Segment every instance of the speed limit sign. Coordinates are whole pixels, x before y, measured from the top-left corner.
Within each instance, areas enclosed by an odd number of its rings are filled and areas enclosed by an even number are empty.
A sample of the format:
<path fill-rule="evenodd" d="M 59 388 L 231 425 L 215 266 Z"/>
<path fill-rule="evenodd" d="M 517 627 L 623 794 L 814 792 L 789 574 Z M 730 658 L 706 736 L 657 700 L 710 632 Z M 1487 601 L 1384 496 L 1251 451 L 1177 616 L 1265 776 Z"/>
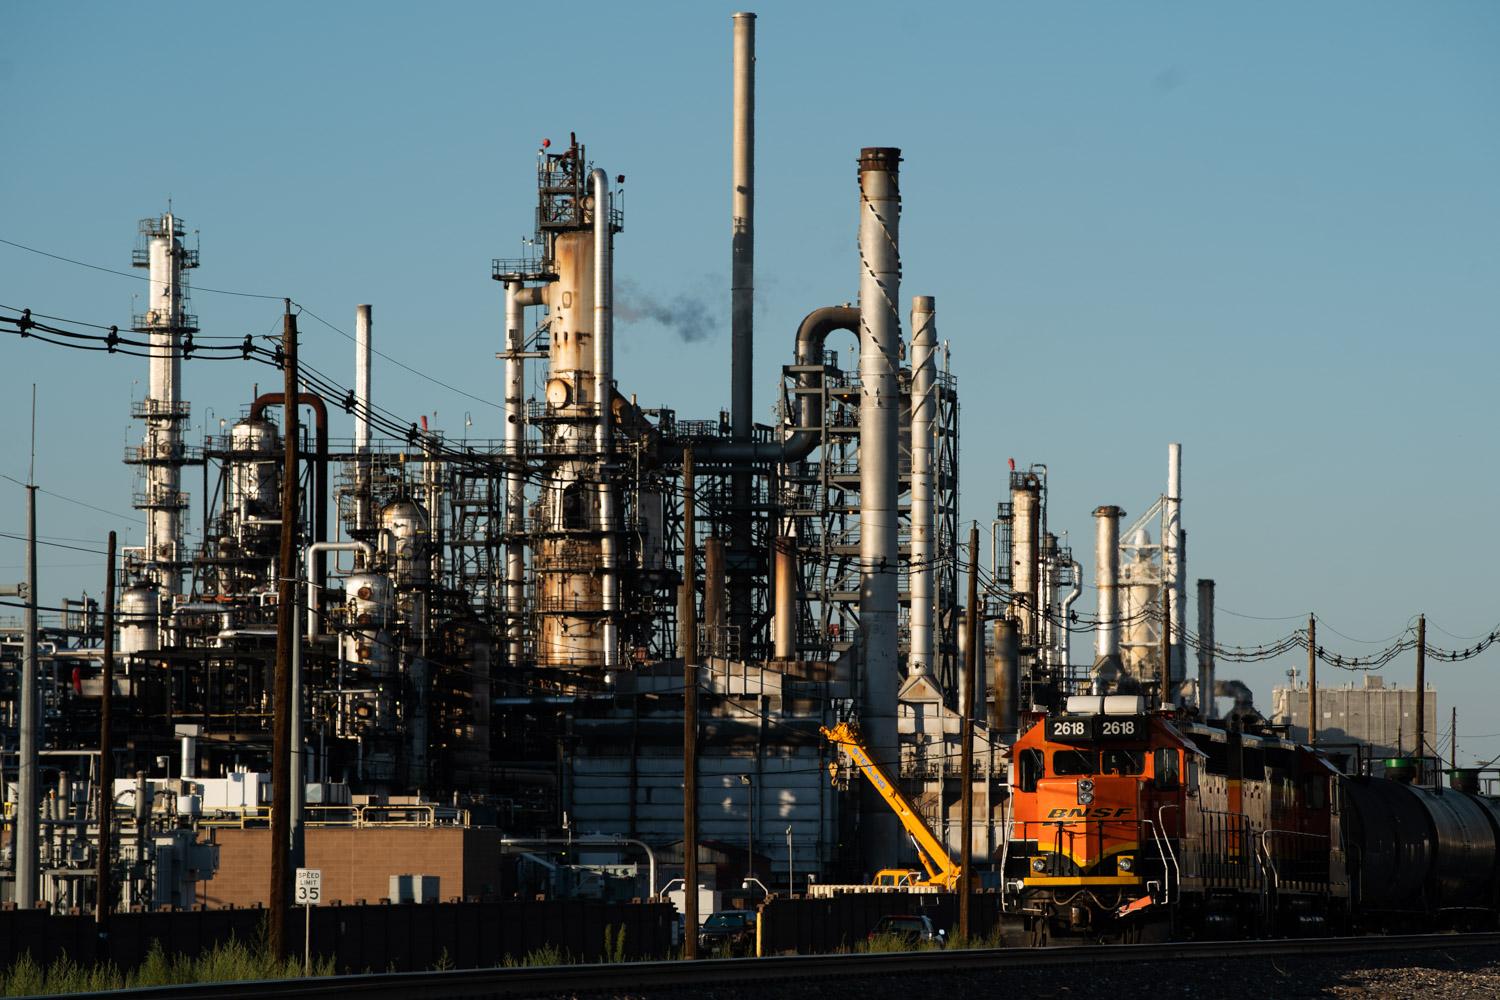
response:
<path fill-rule="evenodd" d="M 295 895 L 294 900 L 296 905 L 309 906 L 319 905 L 321 897 L 321 869 L 297 868 L 295 876 Z"/>

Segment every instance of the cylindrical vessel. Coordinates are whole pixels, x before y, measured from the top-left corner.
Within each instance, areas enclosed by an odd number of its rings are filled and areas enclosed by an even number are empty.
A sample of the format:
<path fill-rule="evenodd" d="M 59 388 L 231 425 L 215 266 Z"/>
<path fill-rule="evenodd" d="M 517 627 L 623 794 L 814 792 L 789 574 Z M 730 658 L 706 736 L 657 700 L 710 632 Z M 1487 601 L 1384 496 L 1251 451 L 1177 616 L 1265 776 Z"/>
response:
<path fill-rule="evenodd" d="M 1040 639 L 1040 613 L 1039 603 L 1041 586 L 1039 577 L 1040 481 L 1034 474 L 1027 473 L 1014 479 L 1011 487 L 1012 525 L 1011 575 L 1013 600 L 1021 610 L 1018 620 L 1021 630 L 1022 646 L 1036 647 Z"/>
<path fill-rule="evenodd" d="M 860 408 L 859 421 L 861 588 L 859 621 L 863 659 L 861 724 L 875 760 L 897 760 L 896 698 L 898 674 L 897 593 L 898 470 L 897 463 L 900 402 L 897 380 L 901 344 L 900 317 L 897 310 L 900 291 L 899 226 L 900 208 L 898 148 L 863 148 L 859 159 L 860 337 Z M 865 862 L 877 869 L 895 863 L 899 842 L 895 818 L 871 796 L 869 813 L 862 818 Z"/>
<path fill-rule="evenodd" d="M 158 648 L 159 593 L 155 585 L 142 583 L 125 588 L 120 596 L 120 639 L 119 652 L 124 656 Z"/>
<path fill-rule="evenodd" d="M 1159 660 L 1160 583 L 1158 570 L 1150 555 L 1152 540 L 1146 528 L 1138 528 L 1123 545 L 1127 555 L 1120 565 L 1120 584 L 1117 589 L 1121 623 L 1120 648 L 1123 667 L 1130 675 L 1141 680 L 1155 676 L 1155 667 Z"/>
<path fill-rule="evenodd" d="M 724 630 L 726 606 L 724 548 L 723 540 L 716 536 L 711 536 L 704 540 L 703 552 L 704 566 L 703 630 L 706 641 L 700 643 L 700 652 L 720 656 L 726 655 Z"/>
<path fill-rule="evenodd" d="M 1181 443 L 1169 443 L 1169 462 L 1167 496 L 1164 503 L 1162 549 L 1163 584 L 1170 587 L 1171 604 L 1168 643 L 1171 659 L 1171 678 L 1174 684 L 1180 683 L 1185 677 L 1184 644 L 1184 629 L 1186 605 L 1186 563 L 1185 540 L 1180 518 L 1181 498 Z"/>
<path fill-rule="evenodd" d="M 1095 583 L 1098 592 L 1097 627 L 1095 638 L 1096 659 L 1102 659 L 1119 655 L 1119 606 L 1117 589 L 1119 573 L 1119 523 L 1124 511 L 1117 506 L 1103 505 L 1094 510 L 1096 521 Z"/>
<path fill-rule="evenodd" d="M 1214 611 L 1215 581 L 1208 579 L 1200 579 L 1197 584 L 1199 646 L 1198 655 L 1198 673 L 1197 692 L 1200 714 L 1205 719 L 1217 718 L 1214 694 L 1215 686 L 1215 671 L 1214 646 L 1215 642 Z"/>
<path fill-rule="evenodd" d="M 731 428 L 734 441 L 750 441 L 753 422 L 753 328 L 755 101 L 755 13 L 740 12 L 733 14 L 733 69 L 731 216 Z"/>
<path fill-rule="evenodd" d="M 933 563 L 936 550 L 934 543 L 933 464 L 937 400 L 934 358 L 937 347 L 935 324 L 935 299 L 930 296 L 915 296 L 912 301 L 911 463 L 910 630 L 909 677 L 932 672 L 934 649 Z"/>
<path fill-rule="evenodd" d="M 410 500 L 399 500 L 387 505 L 381 512 L 381 526 L 388 534 L 389 553 L 392 557 L 397 582 L 401 584 L 419 584 L 427 581 L 431 572 L 431 564 L 428 558 L 429 532 L 429 520 L 426 510 L 417 502 Z"/>
<path fill-rule="evenodd" d="M 242 548 L 251 548 L 279 536 L 279 525 L 255 523 L 263 519 L 275 521 L 280 517 L 280 435 L 274 424 L 259 418 L 245 418 L 236 422 L 230 430 L 230 449 L 233 454 L 229 467 L 228 493 L 224 501 L 237 527 L 237 540 Z"/>
<path fill-rule="evenodd" d="M 1000 738 L 1005 740 L 1016 736 L 1019 723 L 1020 699 L 1020 670 L 1019 629 L 1014 619 L 1002 618 L 996 622 L 994 630 L 994 674 L 990 724 Z"/>
<path fill-rule="evenodd" d="M 774 655 L 776 659 L 789 660 L 797 657 L 798 574 L 796 559 L 796 548 L 792 539 L 783 537 L 777 540 L 774 549 L 774 591 L 775 609 L 773 625 Z"/>
<path fill-rule="evenodd" d="M 619 580 L 614 485 L 606 471 L 612 449 L 611 427 L 613 382 L 613 315 L 612 204 L 606 172 L 597 168 L 592 171 L 594 205 L 593 212 L 595 264 L 594 271 L 594 360 L 595 397 L 598 407 L 595 437 L 597 493 L 600 519 L 601 633 L 604 669 L 609 672 L 618 666 L 617 614 L 619 609 Z"/>

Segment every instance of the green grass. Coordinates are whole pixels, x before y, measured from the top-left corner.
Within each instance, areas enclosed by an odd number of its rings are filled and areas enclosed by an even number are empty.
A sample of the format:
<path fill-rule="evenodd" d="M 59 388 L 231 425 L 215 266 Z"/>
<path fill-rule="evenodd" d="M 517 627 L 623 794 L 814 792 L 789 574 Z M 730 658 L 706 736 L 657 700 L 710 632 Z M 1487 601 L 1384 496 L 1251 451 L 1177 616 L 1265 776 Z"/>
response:
<path fill-rule="evenodd" d="M 45 968 L 26 954 L 8 970 L 0 973 L 0 996 L 57 995 L 89 991 L 195 983 L 266 979 L 298 978 L 304 974 L 301 959 L 275 959 L 263 945 L 251 946 L 233 939 L 197 957 L 167 956 L 159 942 L 154 943 L 139 967 L 126 971 L 108 962 L 102 965 L 82 965 L 64 955 Z M 328 976 L 335 972 L 332 960 L 314 962 L 313 976 Z"/>

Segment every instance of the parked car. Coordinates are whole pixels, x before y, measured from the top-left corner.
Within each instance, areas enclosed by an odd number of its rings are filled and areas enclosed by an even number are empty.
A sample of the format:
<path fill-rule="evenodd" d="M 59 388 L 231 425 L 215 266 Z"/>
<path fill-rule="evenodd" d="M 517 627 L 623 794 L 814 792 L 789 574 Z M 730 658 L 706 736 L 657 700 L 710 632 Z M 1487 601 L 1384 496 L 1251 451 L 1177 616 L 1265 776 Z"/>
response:
<path fill-rule="evenodd" d="M 755 951 L 756 931 L 756 913 L 746 910 L 726 910 L 712 913 L 702 925 L 699 935 L 699 947 L 702 952 L 727 952 L 731 954 L 751 954 Z"/>
<path fill-rule="evenodd" d="M 929 917 L 920 915 L 895 914 L 882 916 L 868 936 L 871 941 L 881 937 L 894 937 L 902 939 L 914 947 L 924 944 L 934 944 L 940 947 L 945 943 L 945 932 L 936 928 Z"/>

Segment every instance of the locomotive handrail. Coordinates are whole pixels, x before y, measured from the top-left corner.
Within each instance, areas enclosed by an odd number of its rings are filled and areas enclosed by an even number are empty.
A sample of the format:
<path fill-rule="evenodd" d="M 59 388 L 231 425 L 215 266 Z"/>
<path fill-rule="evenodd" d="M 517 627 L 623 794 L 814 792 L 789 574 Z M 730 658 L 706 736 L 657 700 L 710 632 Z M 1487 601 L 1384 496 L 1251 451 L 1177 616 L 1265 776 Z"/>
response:
<path fill-rule="evenodd" d="M 1181 877 L 1181 872 L 1175 852 L 1172 848 L 1170 837 L 1165 828 L 1163 812 L 1169 808 L 1179 808 L 1178 803 L 1166 803 L 1159 807 L 1157 821 L 1160 827 L 1161 835 L 1167 850 L 1167 857 L 1170 859 L 1173 871 L 1180 889 Z"/>
<path fill-rule="evenodd" d="M 1270 869 L 1273 890 L 1280 890 L 1279 870 L 1270 849 L 1268 838 L 1273 834 L 1295 837 L 1313 838 L 1326 841 L 1330 839 L 1329 835 L 1301 831 L 1267 828 L 1260 833 L 1260 849 L 1264 866 Z"/>

